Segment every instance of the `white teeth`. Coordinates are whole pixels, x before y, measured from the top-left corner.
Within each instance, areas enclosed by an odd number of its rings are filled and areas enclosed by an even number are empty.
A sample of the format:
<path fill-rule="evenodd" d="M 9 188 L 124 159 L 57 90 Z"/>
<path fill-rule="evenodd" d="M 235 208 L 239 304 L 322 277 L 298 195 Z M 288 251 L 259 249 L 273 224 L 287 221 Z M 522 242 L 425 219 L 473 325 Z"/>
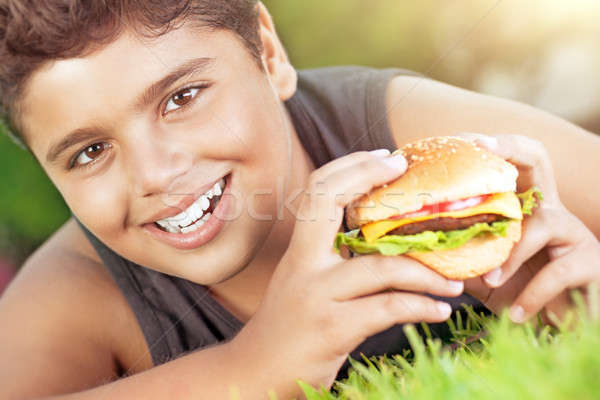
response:
<path fill-rule="evenodd" d="M 178 224 L 180 227 L 184 227 L 189 225 L 195 220 L 193 217 L 191 212 L 187 212 L 189 213 L 186 213 L 186 219 L 185 217 L 182 221 L 178 222 Z"/>
<path fill-rule="evenodd" d="M 220 196 L 222 193 L 222 189 L 219 182 L 217 185 L 216 183 L 212 189 L 213 190 L 215 195 Z"/>
<path fill-rule="evenodd" d="M 200 201 L 200 205 L 202 209 L 202 211 L 204 211 L 208 209 L 210 205 L 210 202 L 208 198 L 204 196 L 201 196 Z"/>
<path fill-rule="evenodd" d="M 182 226 L 186 226 L 188 225 L 193 221 L 194 221 L 202 216 L 203 211 L 199 204 L 195 201 L 188 209 L 187 211 L 190 221 Z"/>
<path fill-rule="evenodd" d="M 166 222 L 179 222 L 185 219 L 187 215 L 186 216 L 186 211 L 182 211 L 182 212 L 174 216 L 164 220 L 163 221 L 169 220 Z"/>
<path fill-rule="evenodd" d="M 159 225 L 169 232 L 174 233 L 179 233 L 179 228 L 175 226 L 171 225 L 171 223 L 160 220 L 162 221 L 157 221 L 158 226 Z"/>
<path fill-rule="evenodd" d="M 181 228 L 181 233 L 187 233 L 192 232 L 196 230 L 200 227 L 205 223 L 204 217 L 201 218 L 203 219 L 200 219 L 193 224 L 188 227 Z M 211 213 L 207 214 L 210 215 L 210 214 Z"/>
<path fill-rule="evenodd" d="M 184 233 L 185 234 L 190 232 L 194 230 L 195 230 L 195 228 L 193 224 L 192 226 L 181 228 L 181 233 Z"/>
<path fill-rule="evenodd" d="M 226 183 L 224 179 L 221 179 L 211 188 L 207 192 L 201 196 L 188 208 L 175 216 L 156 221 L 157 224 L 165 230 L 171 233 L 186 233 L 194 231 L 204 224 L 210 217 L 211 213 L 203 214 L 210 206 L 210 198 L 217 196 L 221 196 Z M 193 225 L 189 225 L 194 221 L 196 221 Z"/>
<path fill-rule="evenodd" d="M 181 228 L 181 233 L 188 233 L 196 230 L 197 228 L 196 224 L 194 224 L 187 227 Z"/>
<path fill-rule="evenodd" d="M 173 233 L 180 233 L 180 229 L 172 226 L 171 225 L 167 225 L 165 228 L 168 232 Z"/>

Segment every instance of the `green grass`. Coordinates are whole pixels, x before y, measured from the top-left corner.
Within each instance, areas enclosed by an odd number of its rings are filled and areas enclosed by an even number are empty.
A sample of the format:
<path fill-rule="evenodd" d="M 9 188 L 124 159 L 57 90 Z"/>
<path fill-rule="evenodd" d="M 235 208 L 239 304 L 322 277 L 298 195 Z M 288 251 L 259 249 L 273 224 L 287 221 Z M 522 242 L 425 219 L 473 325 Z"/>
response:
<path fill-rule="evenodd" d="M 365 359 L 361 362 L 351 360 L 352 368 L 346 380 L 335 383 L 332 391 L 322 390 L 318 391 L 300 382 L 308 400 L 333 399 L 369 400 L 390 399 L 442 399 L 447 400 L 484 399 L 576 399 L 580 400 L 600 398 L 600 324 L 597 308 L 586 314 L 580 297 L 575 297 L 580 305 L 577 312 L 573 314 L 557 328 L 547 326 L 535 328 L 531 325 L 518 325 L 511 323 L 506 314 L 499 318 L 478 315 L 467 309 L 468 317 L 464 322 L 458 317 L 457 323 L 450 323 L 454 336 L 453 343 L 443 343 L 430 337 L 420 338 L 414 326 L 408 325 L 405 330 L 411 344 L 412 350 L 403 355 Z"/>

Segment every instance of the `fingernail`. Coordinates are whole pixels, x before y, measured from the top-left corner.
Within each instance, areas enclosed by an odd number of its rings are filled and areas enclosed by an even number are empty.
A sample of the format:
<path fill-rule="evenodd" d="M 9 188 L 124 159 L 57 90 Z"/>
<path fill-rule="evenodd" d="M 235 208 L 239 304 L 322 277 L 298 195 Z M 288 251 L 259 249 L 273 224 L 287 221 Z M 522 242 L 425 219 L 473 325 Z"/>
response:
<path fill-rule="evenodd" d="M 437 302 L 437 307 L 439 311 L 442 316 L 447 317 L 451 314 L 452 310 L 449 304 L 442 302 Z"/>
<path fill-rule="evenodd" d="M 480 144 L 489 149 L 492 150 L 496 149 L 498 145 L 498 141 L 495 137 L 487 136 L 479 136 L 481 137 L 477 137 L 476 141 Z"/>
<path fill-rule="evenodd" d="M 377 157 L 384 157 L 389 155 L 390 153 L 391 152 L 387 149 L 379 149 L 371 151 L 369 153 Z"/>
<path fill-rule="evenodd" d="M 464 139 L 475 142 L 478 142 L 485 147 L 492 149 L 496 149 L 498 141 L 495 137 L 485 135 L 477 133 L 466 132 L 462 132 L 456 135 Z"/>
<path fill-rule="evenodd" d="M 447 280 L 448 287 L 454 292 L 462 292 L 464 285 L 463 281 L 461 281 L 449 280 L 448 282 Z"/>
<path fill-rule="evenodd" d="M 524 311 L 522 307 L 517 305 L 515 305 L 510 308 L 509 312 L 509 316 L 512 321 L 516 323 L 518 323 L 523 322 L 524 316 Z"/>
<path fill-rule="evenodd" d="M 484 279 L 489 286 L 495 287 L 499 285 L 501 279 L 502 273 L 501 267 L 499 267 L 489 272 L 484 275 Z"/>
<path fill-rule="evenodd" d="M 402 155 L 398 154 L 397 155 L 391 156 L 383 159 L 382 162 L 387 166 L 395 170 L 402 171 L 403 171 L 407 168 L 407 164 L 406 160 Z"/>

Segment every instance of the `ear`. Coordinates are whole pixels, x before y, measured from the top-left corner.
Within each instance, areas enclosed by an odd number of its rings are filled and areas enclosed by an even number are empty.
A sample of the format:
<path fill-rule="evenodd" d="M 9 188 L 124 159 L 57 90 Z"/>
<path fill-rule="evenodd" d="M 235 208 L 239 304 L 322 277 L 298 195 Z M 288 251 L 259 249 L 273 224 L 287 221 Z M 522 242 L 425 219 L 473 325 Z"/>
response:
<path fill-rule="evenodd" d="M 283 46 L 280 41 L 277 34 L 271 17 L 265 6 L 259 1 L 257 5 L 259 12 L 259 32 L 263 47 L 262 60 L 266 71 L 274 87 L 282 101 L 289 99 L 295 93 L 297 85 L 297 75 L 296 71 L 289 61 L 288 57 Z"/>

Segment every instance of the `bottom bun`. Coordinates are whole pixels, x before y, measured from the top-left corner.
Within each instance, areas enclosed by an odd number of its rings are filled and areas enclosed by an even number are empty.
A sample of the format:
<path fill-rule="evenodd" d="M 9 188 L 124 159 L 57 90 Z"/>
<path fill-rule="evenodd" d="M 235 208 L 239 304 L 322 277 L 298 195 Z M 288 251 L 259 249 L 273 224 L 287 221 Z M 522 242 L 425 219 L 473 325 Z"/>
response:
<path fill-rule="evenodd" d="M 507 260 L 514 245 L 521 237 L 521 221 L 515 220 L 508 224 L 506 237 L 498 236 L 488 233 L 475 237 L 461 247 L 453 249 L 427 252 L 411 252 L 404 254 L 419 261 L 447 278 L 461 280 L 478 276 L 499 267 Z"/>

